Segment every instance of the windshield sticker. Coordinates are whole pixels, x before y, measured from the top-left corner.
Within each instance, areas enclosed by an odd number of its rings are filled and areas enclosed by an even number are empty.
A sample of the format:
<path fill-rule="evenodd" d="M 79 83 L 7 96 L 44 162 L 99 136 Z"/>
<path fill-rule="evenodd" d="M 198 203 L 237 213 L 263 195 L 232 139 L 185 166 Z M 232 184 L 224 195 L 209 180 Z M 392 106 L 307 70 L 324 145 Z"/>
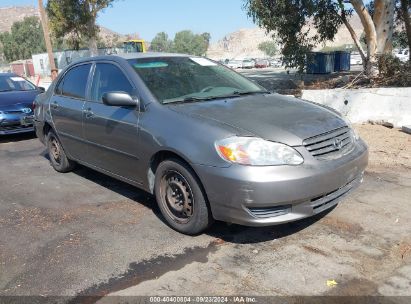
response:
<path fill-rule="evenodd" d="M 11 77 L 10 79 L 15 82 L 23 82 L 26 80 L 21 77 Z"/>
<path fill-rule="evenodd" d="M 133 67 L 138 69 L 153 68 L 161 68 L 166 67 L 169 65 L 165 62 L 149 62 L 145 63 L 137 63 L 133 65 Z"/>
<path fill-rule="evenodd" d="M 202 66 L 217 66 L 217 64 L 205 58 L 191 57 L 190 59 L 198 64 Z"/>

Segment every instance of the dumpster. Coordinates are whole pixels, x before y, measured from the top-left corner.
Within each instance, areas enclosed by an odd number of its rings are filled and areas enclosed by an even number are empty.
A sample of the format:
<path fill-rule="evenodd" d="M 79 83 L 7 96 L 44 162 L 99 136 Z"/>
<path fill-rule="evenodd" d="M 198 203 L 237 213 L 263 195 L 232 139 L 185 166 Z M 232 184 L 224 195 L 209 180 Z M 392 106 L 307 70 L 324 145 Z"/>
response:
<path fill-rule="evenodd" d="M 325 74 L 332 73 L 334 70 L 334 60 L 335 58 L 334 53 L 312 52 L 307 54 L 307 66 L 306 70 L 307 74 Z"/>
<path fill-rule="evenodd" d="M 334 71 L 338 72 L 339 71 L 349 71 L 350 69 L 351 53 L 346 51 L 338 51 L 334 52 L 334 54 L 335 59 L 334 60 Z"/>

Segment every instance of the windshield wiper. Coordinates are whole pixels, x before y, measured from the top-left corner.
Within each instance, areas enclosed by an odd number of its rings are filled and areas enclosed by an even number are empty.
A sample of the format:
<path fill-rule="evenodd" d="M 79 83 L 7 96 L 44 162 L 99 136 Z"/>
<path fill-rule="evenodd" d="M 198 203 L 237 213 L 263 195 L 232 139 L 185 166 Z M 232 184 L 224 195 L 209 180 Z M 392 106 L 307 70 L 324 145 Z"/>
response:
<path fill-rule="evenodd" d="M 267 91 L 235 91 L 234 90 L 233 95 L 243 96 L 246 95 L 263 94 L 271 94 L 271 92 Z"/>
<path fill-rule="evenodd" d="M 5 90 L 0 90 L 0 92 L 9 92 L 14 90 L 11 89 L 3 89 Z"/>
<path fill-rule="evenodd" d="M 163 101 L 163 104 L 182 103 L 197 102 L 201 101 L 205 101 L 210 100 L 217 99 L 225 97 L 226 96 L 212 96 L 210 97 L 187 97 L 183 99 L 173 100 L 167 100 Z"/>
<path fill-rule="evenodd" d="M 233 98 L 246 95 L 263 94 L 271 94 L 271 92 L 267 91 L 234 91 L 232 94 L 215 96 L 203 97 L 196 97 L 192 96 L 181 99 L 173 100 L 167 100 L 163 101 L 163 104 L 182 103 L 196 102 L 212 100 L 228 98 Z"/>

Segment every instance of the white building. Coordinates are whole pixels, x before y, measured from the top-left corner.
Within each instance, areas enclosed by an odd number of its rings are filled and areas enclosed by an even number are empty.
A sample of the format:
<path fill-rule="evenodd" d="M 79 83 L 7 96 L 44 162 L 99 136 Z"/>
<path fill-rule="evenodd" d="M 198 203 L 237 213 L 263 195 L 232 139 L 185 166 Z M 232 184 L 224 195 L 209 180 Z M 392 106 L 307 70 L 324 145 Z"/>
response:
<path fill-rule="evenodd" d="M 55 60 L 56 68 L 60 71 L 70 64 L 82 58 L 90 57 L 90 51 L 87 49 L 83 49 L 77 51 L 73 50 L 69 50 L 54 52 L 54 56 Z M 32 55 L 34 70 L 36 75 L 40 75 L 41 77 L 45 77 L 49 76 L 51 71 L 47 52 L 40 54 L 36 54 Z M 122 53 L 124 49 L 114 48 L 107 48 L 102 49 L 98 49 L 98 55 L 106 55 Z"/>

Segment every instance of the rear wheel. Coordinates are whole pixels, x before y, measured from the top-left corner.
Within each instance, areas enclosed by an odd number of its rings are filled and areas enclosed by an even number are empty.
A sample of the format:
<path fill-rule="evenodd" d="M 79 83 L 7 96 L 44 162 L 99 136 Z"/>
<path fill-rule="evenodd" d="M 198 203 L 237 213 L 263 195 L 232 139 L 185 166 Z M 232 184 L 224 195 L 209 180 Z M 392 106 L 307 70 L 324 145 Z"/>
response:
<path fill-rule="evenodd" d="M 62 146 L 59 140 L 54 131 L 50 130 L 47 136 L 47 145 L 50 162 L 53 168 L 58 172 L 65 173 L 73 170 L 75 166 L 75 162 L 71 161 L 66 155 Z"/>
<path fill-rule="evenodd" d="M 206 197 L 202 190 L 200 182 L 190 167 L 178 159 L 164 160 L 158 167 L 156 171 L 155 182 L 155 195 L 160 209 L 168 224 L 175 229 L 180 232 L 191 235 L 197 234 L 203 231 L 210 226 L 213 220 L 207 204 Z"/>

